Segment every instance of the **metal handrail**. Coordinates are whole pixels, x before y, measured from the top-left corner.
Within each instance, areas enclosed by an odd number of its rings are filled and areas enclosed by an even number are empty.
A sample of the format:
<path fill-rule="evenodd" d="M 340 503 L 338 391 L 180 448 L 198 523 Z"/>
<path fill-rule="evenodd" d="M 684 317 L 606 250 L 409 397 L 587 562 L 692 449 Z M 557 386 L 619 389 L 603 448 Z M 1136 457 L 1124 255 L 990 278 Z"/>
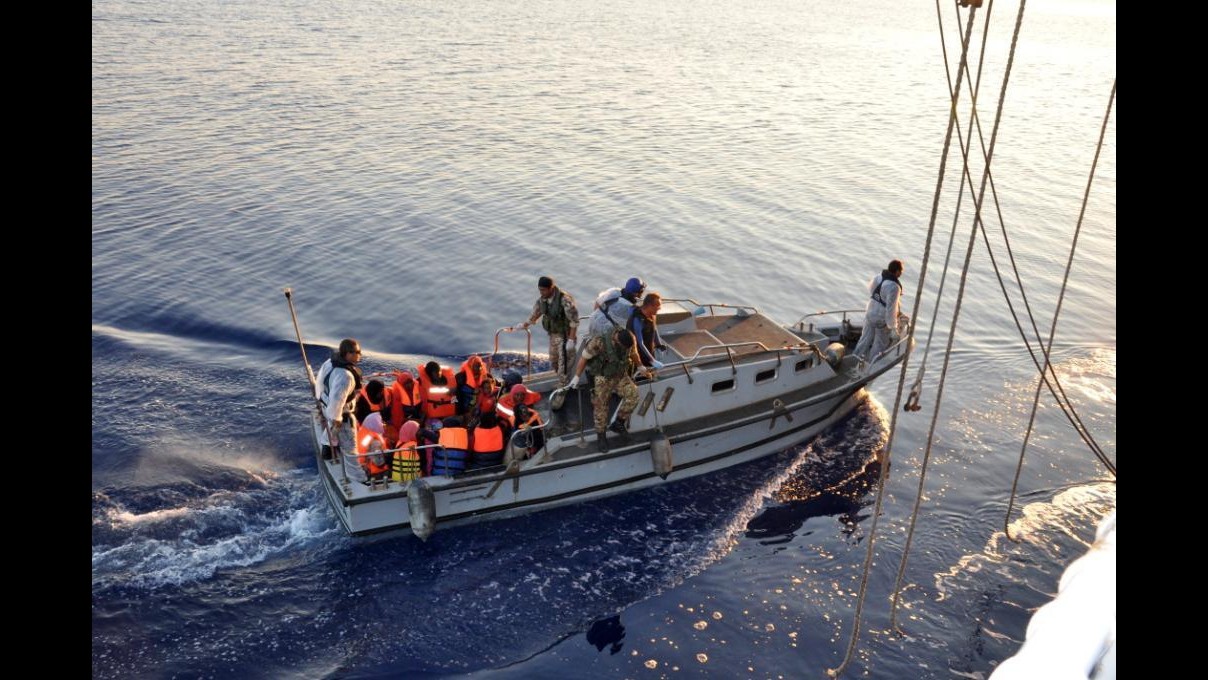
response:
<path fill-rule="evenodd" d="M 875 363 L 893 352 L 897 353 L 903 344 L 909 340 L 909 335 L 901 335 L 898 341 L 890 345 L 870 361 L 869 360 L 869 365 Z"/>
<path fill-rule="evenodd" d="M 509 438 L 507 452 L 515 445 L 514 441 L 518 435 L 536 430 L 544 430 L 549 423 L 541 422 L 540 424 L 523 427 L 519 427 L 513 431 Z M 548 455 L 548 437 L 542 437 L 541 451 Z M 542 460 L 545 460 L 543 455 Z"/>
<path fill-rule="evenodd" d="M 755 314 L 759 313 L 758 308 L 748 305 L 737 305 L 725 303 L 699 303 L 693 299 L 689 298 L 663 298 L 663 302 L 688 302 L 696 308 L 707 308 L 711 315 L 717 316 L 714 312 L 714 308 L 722 308 L 749 311 Z"/>
<path fill-rule="evenodd" d="M 855 315 L 864 313 L 865 309 L 844 309 L 840 310 L 833 310 L 808 313 L 804 315 L 789 327 L 804 331 L 805 330 L 804 323 L 806 319 L 813 317 L 841 314 L 841 321 L 846 322 L 849 314 Z M 809 330 L 813 332 L 813 325 L 811 322 Z"/>
<path fill-rule="evenodd" d="M 434 448 L 445 448 L 439 444 L 428 444 L 415 446 L 399 447 L 386 450 L 361 453 L 342 453 L 340 463 L 342 472 L 347 476 L 346 464 L 351 460 L 360 466 L 359 459 L 370 456 L 383 456 L 387 454 L 405 450 L 414 450 Z M 387 486 L 393 481 L 395 481 L 388 477 L 383 481 Z"/>
<path fill-rule="evenodd" d="M 800 343 L 773 348 L 767 346 L 761 341 L 743 341 L 743 342 L 719 344 L 715 345 L 706 345 L 698 348 L 694 354 L 690 357 L 681 362 L 669 362 L 664 365 L 669 366 L 692 363 L 700 357 L 702 351 L 713 349 L 723 349 L 727 351 L 727 356 L 731 357 L 731 363 L 734 362 L 729 350 L 744 346 L 756 346 L 765 351 L 771 352 L 773 351 L 777 352 L 788 349 L 792 349 L 812 347 L 808 342 L 803 341 Z"/>
<path fill-rule="evenodd" d="M 525 332 L 527 336 L 526 340 L 527 372 L 527 377 L 531 377 L 532 373 L 532 350 L 531 346 L 532 342 L 532 333 L 528 328 L 509 326 L 498 329 L 495 333 L 494 338 L 494 347 L 492 353 L 492 358 L 499 353 L 499 337 L 501 333 Z"/>

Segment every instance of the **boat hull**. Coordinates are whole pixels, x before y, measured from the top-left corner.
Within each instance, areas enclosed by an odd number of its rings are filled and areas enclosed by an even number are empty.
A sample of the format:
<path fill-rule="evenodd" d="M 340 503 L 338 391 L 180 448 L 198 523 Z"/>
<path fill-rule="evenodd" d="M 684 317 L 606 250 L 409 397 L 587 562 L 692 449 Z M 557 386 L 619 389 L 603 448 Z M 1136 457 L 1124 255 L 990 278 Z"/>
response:
<path fill-rule="evenodd" d="M 500 471 L 450 479 L 436 478 L 432 487 L 435 503 L 435 524 L 441 529 L 466 523 L 503 518 L 643 489 L 717 471 L 768 456 L 806 440 L 848 415 L 865 395 L 862 385 L 787 411 L 793 417 L 766 417 L 668 436 L 673 454 L 673 469 L 665 480 L 656 473 L 649 441 L 627 442 L 625 437 L 610 437 L 610 454 L 535 464 L 510 476 Z M 324 487 L 336 515 L 349 533 L 356 536 L 410 528 L 411 522 L 406 489 L 396 485 L 362 498 L 345 499 L 338 464 L 319 461 Z"/>

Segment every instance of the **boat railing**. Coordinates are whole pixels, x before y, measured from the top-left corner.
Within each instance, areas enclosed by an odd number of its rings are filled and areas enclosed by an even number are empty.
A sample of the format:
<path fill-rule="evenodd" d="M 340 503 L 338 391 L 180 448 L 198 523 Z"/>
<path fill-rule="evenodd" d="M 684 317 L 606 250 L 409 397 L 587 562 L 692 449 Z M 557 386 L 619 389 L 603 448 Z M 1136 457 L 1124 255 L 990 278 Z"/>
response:
<path fill-rule="evenodd" d="M 549 423 L 542 422 L 536 425 L 531 425 L 519 428 L 512 432 L 509 438 L 509 443 L 506 451 L 510 452 L 516 445 L 517 438 L 521 435 L 528 435 L 530 444 L 531 444 L 531 433 L 540 430 L 544 430 Z M 548 438 L 543 436 L 541 448 L 543 457 L 548 455 Z M 529 448 L 529 445 L 522 448 Z M 505 452 L 505 456 L 509 455 Z"/>
<path fill-rule="evenodd" d="M 756 307 L 748 305 L 737 305 L 725 303 L 700 303 L 690 298 L 663 298 L 664 303 L 669 302 L 686 303 L 690 304 L 693 316 L 698 316 L 702 314 L 707 310 L 711 316 L 717 316 L 715 309 L 734 309 L 738 315 L 749 315 L 758 314 L 759 310 Z"/>
<path fill-rule="evenodd" d="M 708 354 L 702 357 L 702 353 L 711 350 L 724 350 L 725 358 L 729 361 L 733 375 L 737 373 L 735 358 L 735 350 L 742 347 L 756 347 L 765 352 L 775 352 L 778 367 L 782 361 L 782 353 L 803 350 L 810 350 L 822 357 L 820 350 L 816 347 L 804 341 L 798 344 L 775 347 L 770 347 L 760 341 L 743 341 L 741 342 L 716 344 L 699 347 L 691 356 L 682 361 L 664 362 L 664 369 L 679 367 L 688 379 L 690 385 L 694 381 L 688 369 L 693 365 L 707 363 L 721 359 L 721 354 L 717 353 Z"/>
<path fill-rule="evenodd" d="M 494 345 L 491 357 L 493 362 L 494 357 L 499 354 L 499 350 L 500 334 L 507 333 L 524 332 L 526 335 L 526 377 L 531 377 L 532 373 L 532 332 L 527 328 L 516 326 L 509 326 L 498 329 L 494 335 Z"/>
<path fill-rule="evenodd" d="M 381 457 L 401 451 L 439 448 L 444 449 L 443 445 L 437 444 L 426 444 L 424 445 L 405 446 L 377 451 L 369 451 L 362 453 L 346 453 L 341 456 L 341 470 L 343 474 L 343 481 L 346 486 L 349 481 L 347 474 L 347 465 L 350 461 L 364 469 L 360 460 L 372 456 L 377 456 Z M 392 479 L 388 477 L 383 480 L 379 480 L 384 486 L 388 486 Z M 400 486 L 405 483 L 399 482 Z"/>
<path fill-rule="evenodd" d="M 850 324 L 849 315 L 863 314 L 865 309 L 843 309 L 841 310 L 833 310 L 808 313 L 804 315 L 790 326 L 790 329 L 801 332 L 813 332 L 815 329 L 815 321 L 810 321 L 807 328 L 806 320 L 815 317 L 828 316 L 833 318 L 836 315 L 841 315 L 840 320 L 841 324 L 846 325 Z"/>
<path fill-rule="evenodd" d="M 906 344 L 909 340 L 908 336 L 903 334 L 899 336 L 898 341 L 890 345 L 875 357 L 870 363 L 875 363 L 891 355 L 898 356 L 904 351 Z"/>

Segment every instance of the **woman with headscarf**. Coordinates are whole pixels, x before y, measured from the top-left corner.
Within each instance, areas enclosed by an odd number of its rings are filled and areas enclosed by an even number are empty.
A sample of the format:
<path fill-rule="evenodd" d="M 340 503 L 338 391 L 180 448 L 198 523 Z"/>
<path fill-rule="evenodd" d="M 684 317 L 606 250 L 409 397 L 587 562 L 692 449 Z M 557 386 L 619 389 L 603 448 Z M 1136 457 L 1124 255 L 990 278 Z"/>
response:
<path fill-rule="evenodd" d="M 394 481 L 407 482 L 423 476 L 423 458 L 420 454 L 420 450 L 416 449 L 416 439 L 420 424 L 414 420 L 407 420 L 399 429 L 398 443 L 395 448 L 401 449 L 394 452 L 391 467 L 391 477 Z"/>

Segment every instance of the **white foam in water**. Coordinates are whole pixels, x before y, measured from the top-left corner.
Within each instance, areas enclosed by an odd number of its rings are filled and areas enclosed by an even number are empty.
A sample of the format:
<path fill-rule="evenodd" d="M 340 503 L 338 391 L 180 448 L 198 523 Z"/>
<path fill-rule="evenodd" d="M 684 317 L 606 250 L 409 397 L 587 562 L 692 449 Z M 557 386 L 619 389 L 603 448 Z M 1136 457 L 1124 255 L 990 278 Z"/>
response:
<path fill-rule="evenodd" d="M 127 586 L 151 589 L 206 579 L 223 569 L 253 565 L 338 533 L 338 528 L 316 498 L 315 482 L 308 471 L 299 470 L 292 473 L 268 476 L 263 487 L 244 491 L 220 490 L 182 506 L 143 513 L 134 513 L 119 507 L 107 509 L 104 514 L 121 537 L 118 545 L 93 547 L 93 586 Z M 147 529 L 160 529 L 155 536 L 143 535 Z"/>
<path fill-rule="evenodd" d="M 751 521 L 790 479 L 797 475 L 804 465 L 830 465 L 834 463 L 832 453 L 836 453 L 820 447 L 816 443 L 826 441 L 826 432 L 797 447 L 797 451 L 793 458 L 780 472 L 749 496 L 732 518 L 702 550 L 697 550 L 690 546 L 677 546 L 678 549 L 666 554 L 683 555 L 688 557 L 682 568 L 672 569 L 668 573 L 674 575 L 674 582 L 666 585 L 673 586 L 703 571 L 724 557 L 733 549 Z M 867 446 L 869 457 L 851 471 L 851 475 L 859 474 L 887 440 L 888 412 L 870 395 L 866 402 L 869 418 L 874 424 L 858 434 L 861 448 Z M 850 450 L 852 445 L 850 439 L 844 446 L 844 450 Z M 692 512 L 693 508 L 685 507 L 682 512 Z M 850 461 L 845 458 L 843 463 L 850 466 Z M 651 526 L 651 531 L 657 531 L 657 527 Z"/>
<path fill-rule="evenodd" d="M 993 532 L 981 553 L 961 556 L 947 571 L 935 574 L 935 583 L 938 594 L 937 602 L 953 596 L 951 591 L 979 587 L 964 582 L 982 570 L 1007 578 L 1009 582 L 1021 582 L 1026 580 L 1014 572 L 1026 569 L 1037 561 L 1027 556 L 1038 551 L 1045 554 L 1044 563 L 1062 564 L 1069 559 L 1061 544 L 1072 540 L 1079 544 L 1079 550 L 1084 551 L 1091 543 L 1077 536 L 1075 529 L 1094 525 L 1102 516 L 1115 509 L 1116 495 L 1115 483 L 1099 483 L 1067 489 L 1057 494 L 1051 502 L 1028 503 L 1019 510 L 1020 516 L 1010 523 L 1011 535 L 1022 543 L 1016 544 L 999 531 Z M 1069 538 L 1063 541 L 1055 541 L 1055 533 Z"/>

